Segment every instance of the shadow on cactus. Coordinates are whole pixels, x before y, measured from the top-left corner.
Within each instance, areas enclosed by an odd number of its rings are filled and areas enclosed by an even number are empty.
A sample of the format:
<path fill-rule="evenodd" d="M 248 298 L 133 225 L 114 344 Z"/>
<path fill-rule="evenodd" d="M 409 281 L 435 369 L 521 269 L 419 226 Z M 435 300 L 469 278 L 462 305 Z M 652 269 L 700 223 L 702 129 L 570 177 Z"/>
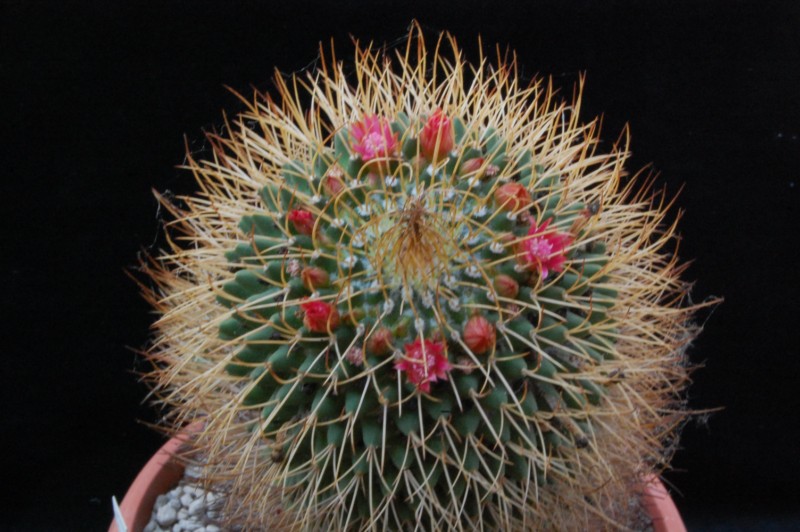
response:
<path fill-rule="evenodd" d="M 579 123 L 580 89 L 571 104 L 558 101 L 548 83 L 520 84 L 514 62 L 467 64 L 452 37 L 443 35 L 432 53 L 415 27 L 405 48 L 390 57 L 370 48 L 358 48 L 353 75 L 322 58 L 322 70 L 288 79 L 277 77 L 278 99 L 255 96 L 222 135 L 208 135 L 214 157 L 187 162 L 201 189 L 180 207 L 163 200 L 175 218 L 168 226 L 170 249 L 143 266 L 155 284 L 145 294 L 159 312 L 158 336 L 147 353 L 155 367 L 149 375 L 174 430 L 201 419 L 205 426 L 194 442 L 209 482 L 221 482 L 229 493 L 228 519 L 259 529 L 574 529 L 631 526 L 630 504 L 642 475 L 663 470 L 674 448 L 675 432 L 687 415 L 682 394 L 688 379 L 684 350 L 700 329 L 689 322 L 698 306 L 683 304 L 689 293 L 672 247 L 674 225 L 664 225 L 665 198 L 650 191 L 652 180 L 637 189 L 623 183 L 626 145 L 599 153 L 598 122 Z"/>

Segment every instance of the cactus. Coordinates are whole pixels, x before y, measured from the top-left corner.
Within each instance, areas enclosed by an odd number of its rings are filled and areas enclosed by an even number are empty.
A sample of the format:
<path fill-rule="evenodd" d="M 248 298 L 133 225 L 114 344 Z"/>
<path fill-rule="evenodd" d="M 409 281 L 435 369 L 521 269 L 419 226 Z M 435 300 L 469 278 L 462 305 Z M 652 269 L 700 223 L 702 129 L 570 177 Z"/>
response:
<path fill-rule="evenodd" d="M 514 61 L 469 66 L 452 37 L 443 34 L 432 53 L 415 27 L 404 51 L 391 61 L 374 49 L 357 47 L 354 75 L 322 57 L 323 68 L 304 77 L 276 78 L 279 98 L 242 99 L 248 108 L 220 134 L 207 135 L 214 155 L 208 160 L 187 159 L 201 190 L 179 206 L 160 198 L 175 218 L 168 226 L 170 249 L 142 264 L 152 281 L 144 293 L 160 313 L 156 339 L 147 352 L 154 369 L 147 375 L 167 410 L 164 422 L 176 430 L 200 419 L 204 425 L 194 442 L 207 478 L 229 492 L 228 519 L 256 529 L 577 529 L 631 526 L 630 504 L 642 476 L 665 469 L 686 411 L 682 392 L 689 378 L 685 348 L 699 330 L 690 320 L 698 305 L 684 304 L 689 286 L 678 278 L 684 269 L 671 249 L 675 225 L 664 225 L 668 202 L 635 179 L 624 182 L 627 139 L 608 153 L 599 152 L 599 122 L 579 122 L 580 89 L 571 104 L 558 101 L 549 83 L 520 84 Z"/>

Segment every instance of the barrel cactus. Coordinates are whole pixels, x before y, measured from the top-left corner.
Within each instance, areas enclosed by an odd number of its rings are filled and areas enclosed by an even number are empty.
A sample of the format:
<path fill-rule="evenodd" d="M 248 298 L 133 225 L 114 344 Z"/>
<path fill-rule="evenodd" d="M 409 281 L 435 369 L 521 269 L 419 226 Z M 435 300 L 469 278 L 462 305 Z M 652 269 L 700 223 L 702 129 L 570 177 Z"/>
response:
<path fill-rule="evenodd" d="M 206 480 L 228 493 L 227 520 L 255 529 L 477 529 L 490 530 L 614 528 L 634 526 L 636 491 L 643 476 L 664 470 L 675 445 L 676 432 L 687 414 L 682 393 L 689 377 L 684 349 L 698 332 L 673 246 L 674 224 L 664 224 L 667 201 L 625 174 L 627 143 L 600 152 L 598 122 L 579 120 L 580 92 L 567 104 L 542 80 L 522 84 L 513 61 L 467 63 L 452 37 L 443 35 L 431 52 L 417 28 L 396 56 L 358 45 L 353 66 L 322 59 L 320 70 L 287 78 L 277 76 L 277 97 L 256 95 L 222 133 L 209 134 L 210 157 L 186 162 L 200 188 L 196 195 L 163 202 L 175 218 L 167 226 L 170 248 L 145 261 L 145 294 L 160 313 L 156 338 L 148 350 L 154 393 L 168 409 L 164 421 L 175 430 L 201 420 L 192 451 L 201 457 Z"/>

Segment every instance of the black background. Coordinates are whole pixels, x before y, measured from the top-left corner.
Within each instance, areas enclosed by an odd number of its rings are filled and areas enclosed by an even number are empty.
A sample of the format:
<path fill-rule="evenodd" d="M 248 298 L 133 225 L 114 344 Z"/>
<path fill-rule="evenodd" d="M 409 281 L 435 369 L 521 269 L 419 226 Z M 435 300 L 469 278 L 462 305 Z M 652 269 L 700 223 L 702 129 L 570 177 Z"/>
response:
<path fill-rule="evenodd" d="M 708 320 L 690 355 L 706 367 L 696 373 L 690 397 L 695 408 L 725 406 L 707 422 L 688 425 L 669 480 L 679 492 L 674 496 L 691 530 L 800 530 L 798 428 L 800 351 L 798 347 L 798 171 L 800 159 L 800 12 L 797 2 L 692 1 L 463 1 L 445 4 L 382 1 L 133 3 L 105 1 L 80 3 L 3 2 L 0 14 L 1 247 L 2 401 L 1 530 L 101 530 L 110 523 L 110 495 L 121 497 L 138 470 L 161 442 L 161 437 L 136 420 L 153 421 L 156 414 L 142 403 L 146 391 L 132 372 L 139 367 L 131 348 L 145 345 L 152 316 L 123 270 L 135 263 L 138 250 L 157 239 L 159 223 L 151 188 L 179 193 L 194 190 L 191 176 L 174 168 L 183 161 L 184 134 L 193 148 L 202 147 L 202 130 L 219 126 L 223 110 L 234 115 L 242 106 L 223 85 L 244 93 L 270 87 L 273 66 L 287 73 L 305 68 L 317 55 L 319 42 L 335 39 L 340 58 L 351 50 L 348 34 L 379 42 L 400 40 L 413 17 L 431 32 L 450 29 L 474 60 L 477 56 L 477 37 L 516 49 L 525 76 L 551 75 L 567 97 L 581 72 L 587 73 L 583 118 L 604 114 L 604 136 L 610 146 L 627 122 L 633 134 L 631 171 L 652 163 L 670 194 L 685 184 L 677 205 L 686 212 L 681 225 L 681 257 L 694 260 L 687 277 L 696 280 L 694 300 L 720 295 L 727 299 Z"/>

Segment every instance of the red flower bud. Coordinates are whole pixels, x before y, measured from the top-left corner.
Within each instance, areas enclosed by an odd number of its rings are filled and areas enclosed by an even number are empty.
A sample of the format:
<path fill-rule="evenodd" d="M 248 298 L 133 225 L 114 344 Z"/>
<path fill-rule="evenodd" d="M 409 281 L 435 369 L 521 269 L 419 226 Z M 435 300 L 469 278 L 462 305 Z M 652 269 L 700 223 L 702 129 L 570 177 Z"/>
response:
<path fill-rule="evenodd" d="M 304 313 L 303 322 L 306 328 L 313 332 L 322 333 L 327 333 L 329 329 L 332 331 L 339 325 L 339 313 L 335 306 L 322 301 L 305 301 L 300 305 Z"/>
<path fill-rule="evenodd" d="M 494 195 L 498 206 L 504 210 L 515 211 L 528 206 L 532 203 L 529 193 L 523 186 L 515 182 L 511 182 L 503 185 L 496 189 Z"/>
<path fill-rule="evenodd" d="M 330 281 L 328 273 L 324 270 L 318 267 L 304 267 L 300 273 L 303 284 L 307 288 L 312 291 L 320 287 L 325 287 L 329 286 L 329 281 Z"/>
<path fill-rule="evenodd" d="M 461 166 L 461 174 L 464 175 L 473 173 L 479 171 L 483 166 L 486 160 L 482 157 L 476 157 L 466 160 Z"/>
<path fill-rule="evenodd" d="M 304 235 L 311 235 L 313 231 L 315 221 L 312 213 L 301 209 L 289 211 L 288 218 L 297 233 Z"/>
<path fill-rule="evenodd" d="M 451 120 L 441 109 L 437 109 L 428 119 L 423 128 L 420 134 L 420 146 L 422 154 L 430 161 L 435 161 L 446 157 L 449 151 L 453 149 L 454 145 L 454 134 Z"/>
<path fill-rule="evenodd" d="M 345 187 L 343 179 L 344 179 L 344 173 L 342 169 L 338 164 L 335 164 L 329 168 L 322 181 L 323 189 L 331 196 L 337 196 Z"/>
<path fill-rule="evenodd" d="M 487 319 L 479 315 L 470 318 L 464 328 L 463 338 L 465 343 L 474 354 L 483 354 L 489 351 L 495 345 L 496 335 L 494 327 Z"/>
<path fill-rule="evenodd" d="M 495 289 L 500 297 L 511 298 L 515 298 L 519 291 L 519 284 L 511 277 L 504 274 L 500 274 L 495 277 L 494 284 Z"/>
<path fill-rule="evenodd" d="M 391 350 L 393 338 L 391 331 L 388 328 L 382 327 L 372 333 L 368 339 L 367 338 L 366 346 L 369 352 L 376 355 L 382 355 L 386 354 Z"/>

